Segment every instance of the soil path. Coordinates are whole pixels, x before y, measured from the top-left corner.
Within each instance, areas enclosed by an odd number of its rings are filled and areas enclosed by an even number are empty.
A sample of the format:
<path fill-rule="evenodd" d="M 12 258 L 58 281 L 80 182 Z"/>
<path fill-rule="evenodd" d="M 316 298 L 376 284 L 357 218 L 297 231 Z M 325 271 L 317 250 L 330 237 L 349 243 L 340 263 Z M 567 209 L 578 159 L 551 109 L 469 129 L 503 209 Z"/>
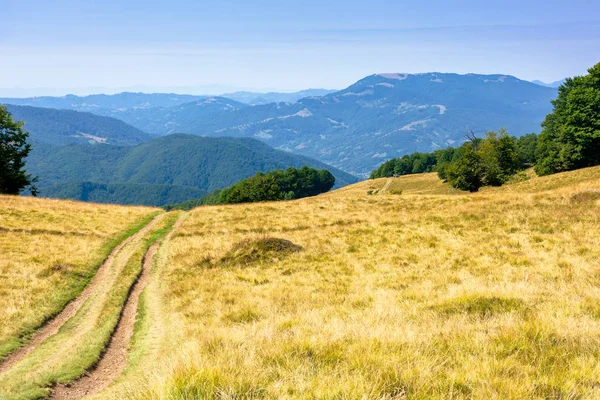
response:
<path fill-rule="evenodd" d="M 98 363 L 81 378 L 67 385 L 57 385 L 48 399 L 67 400 L 77 399 L 97 393 L 107 387 L 122 374 L 128 363 L 128 359 L 130 343 L 134 333 L 134 326 L 136 321 L 139 304 L 139 297 L 150 280 L 152 273 L 152 267 L 155 256 L 162 240 L 157 240 L 148 250 L 144 257 L 142 269 L 139 277 L 133 284 L 118 322 L 107 347 Z M 183 214 L 177 220 L 165 239 L 170 238 L 174 231 L 179 227 L 183 220 Z"/>
<path fill-rule="evenodd" d="M 158 222 L 162 214 L 160 214 L 144 227 L 123 241 L 116 247 L 111 252 L 102 264 L 98 269 L 93 279 L 81 293 L 74 299 L 58 314 L 47 322 L 37 331 L 32 336 L 29 342 L 4 358 L 0 363 L 0 374 L 8 370 L 28 354 L 47 338 L 57 333 L 61 326 L 76 314 L 79 309 L 95 290 L 105 277 L 113 260 L 122 248 L 132 241 L 142 237 L 154 227 Z"/>
<path fill-rule="evenodd" d="M 93 394 L 105 388 L 121 374 L 127 364 L 129 344 L 133 335 L 140 295 L 150 278 L 153 260 L 160 243 L 155 242 L 144 255 L 142 271 L 138 279 L 133 285 L 121 314 L 118 324 L 102 357 L 96 366 L 80 379 L 68 385 L 57 385 L 49 398 L 62 400 L 79 399 L 87 395 Z"/>
<path fill-rule="evenodd" d="M 385 194 L 387 190 L 391 184 L 392 183 L 392 179 L 390 177 L 386 182 L 382 189 L 379 192 L 379 194 Z"/>

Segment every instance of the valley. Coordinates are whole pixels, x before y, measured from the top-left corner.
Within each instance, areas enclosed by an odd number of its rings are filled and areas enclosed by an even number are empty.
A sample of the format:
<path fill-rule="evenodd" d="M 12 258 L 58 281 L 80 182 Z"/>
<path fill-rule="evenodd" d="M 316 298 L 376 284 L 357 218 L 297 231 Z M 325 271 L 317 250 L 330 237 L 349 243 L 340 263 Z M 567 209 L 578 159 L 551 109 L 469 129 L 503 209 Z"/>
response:
<path fill-rule="evenodd" d="M 60 307 L 39 315 L 34 323 L 15 315 L 31 314 L 32 303 L 13 303 L 12 333 L 4 333 L 4 338 L 21 337 L 15 346 L 4 347 L 5 363 L 21 344 L 34 343 L 34 348 L 0 375 L 0 399 L 66 398 L 119 399 L 236 397 L 240 398 L 397 398 L 500 398 L 595 397 L 600 326 L 597 316 L 598 225 L 600 198 L 593 193 L 600 184 L 600 166 L 527 180 L 471 194 L 454 190 L 432 173 L 363 181 L 318 196 L 293 201 L 204 207 L 187 212 L 157 213 L 156 209 L 74 203 L 66 201 L 0 197 L 0 245 L 13 250 L 1 272 L 19 276 L 30 270 L 42 286 L 56 284 L 53 275 L 41 273 L 59 262 L 53 252 L 74 259 L 74 248 L 84 248 L 88 254 L 113 254 L 96 273 L 97 260 L 88 267 L 89 299 L 73 301 L 78 309 L 53 334 L 36 343 L 36 328 L 51 324 Z M 38 249 L 34 264 L 22 263 L 13 234 L 18 227 L 25 234 L 55 240 Z M 114 342 L 129 350 L 111 373 L 97 375 Z M 86 225 L 105 232 L 112 225 L 114 241 L 109 250 L 94 235 L 76 236 L 74 223 L 83 233 Z M 47 233 L 39 218 L 31 219 L 26 231 L 21 214 L 45 209 L 53 231 L 65 233 L 59 236 Z M 129 311 L 117 317 L 132 298 L 139 302 L 134 326 Z M 62 305 L 81 295 L 81 284 L 63 294 Z M 0 291 L 17 290 L 13 280 L 0 280 Z M 68 249 L 59 246 L 65 236 L 86 242 L 68 241 Z M 77 282 L 77 278 L 65 273 L 59 282 Z M 134 330 L 119 337 L 122 325 Z M 61 211 L 67 214 L 80 217 L 59 219 Z M 112 250 L 129 235 L 129 242 Z"/>

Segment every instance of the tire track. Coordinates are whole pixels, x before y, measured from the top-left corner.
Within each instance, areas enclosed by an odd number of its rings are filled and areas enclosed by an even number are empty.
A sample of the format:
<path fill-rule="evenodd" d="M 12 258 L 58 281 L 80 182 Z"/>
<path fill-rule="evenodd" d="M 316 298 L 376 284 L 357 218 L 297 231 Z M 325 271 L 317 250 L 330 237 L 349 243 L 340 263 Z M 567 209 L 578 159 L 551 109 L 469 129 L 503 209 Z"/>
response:
<path fill-rule="evenodd" d="M 388 178 L 385 184 L 381 190 L 380 189 L 379 194 L 385 194 L 387 190 L 391 184 L 392 183 L 392 179 L 390 178 Z"/>
<path fill-rule="evenodd" d="M 63 325 L 67 321 L 74 316 L 83 304 L 95 290 L 106 276 L 110 268 L 109 267 L 118 253 L 128 244 L 132 241 L 144 236 L 148 232 L 157 224 L 162 215 L 161 213 L 140 230 L 127 238 L 114 248 L 98 269 L 92 280 L 80 294 L 74 299 L 58 314 L 47 322 L 33 334 L 28 343 L 19 348 L 4 358 L 0 363 L 0 374 L 7 371 L 26 356 L 40 344 L 49 337 L 55 335 Z"/>
<path fill-rule="evenodd" d="M 67 400 L 77 399 L 97 393 L 107 387 L 122 374 L 128 363 L 129 348 L 134 332 L 134 326 L 136 321 L 139 304 L 139 297 L 150 280 L 152 273 L 152 265 L 159 247 L 163 240 L 159 240 L 150 246 L 143 259 L 142 270 L 138 278 L 133 284 L 121 313 L 118 323 L 111 337 L 107 347 L 96 365 L 89 370 L 83 377 L 67 385 L 57 385 L 48 399 Z M 169 239 L 177 228 L 181 225 L 183 218 L 183 213 L 177 220 L 167 235 L 164 240 Z"/>

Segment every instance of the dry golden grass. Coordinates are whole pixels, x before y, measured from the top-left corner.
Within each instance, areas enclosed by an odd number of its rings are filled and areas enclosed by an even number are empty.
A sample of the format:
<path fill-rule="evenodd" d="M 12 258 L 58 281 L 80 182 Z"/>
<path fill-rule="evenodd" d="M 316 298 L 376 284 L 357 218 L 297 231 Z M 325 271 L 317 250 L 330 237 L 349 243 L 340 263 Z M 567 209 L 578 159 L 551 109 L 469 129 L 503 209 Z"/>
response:
<path fill-rule="evenodd" d="M 154 288 L 146 293 L 146 306 L 153 304 L 157 315 L 145 319 L 144 338 L 136 344 L 151 343 L 127 377 L 99 398 L 160 399 L 233 398 L 480 398 L 600 398 L 600 200 L 572 193 L 600 188 L 600 167 L 515 184 L 477 194 L 448 195 L 449 189 L 429 175 L 400 178 L 393 184 L 402 187 L 404 194 L 367 195 L 374 186 L 382 187 L 386 180 L 367 181 L 319 197 L 291 202 L 209 207 L 194 209 L 174 237 L 163 245 Z M 240 242 L 268 237 L 283 238 L 303 247 L 302 251 L 241 264 L 221 262 L 226 254 Z M 411 185 L 417 180 L 428 181 L 426 190 Z"/>
<path fill-rule="evenodd" d="M 198 208 L 189 213 L 180 228 L 160 248 L 153 271 L 153 278 L 143 295 L 129 368 L 111 388 L 94 397 L 100 399 L 308 398 L 414 399 L 487 398 L 497 399 L 600 398 L 600 240 L 600 168 L 592 168 L 484 190 L 476 194 L 456 193 L 431 174 L 397 178 L 384 194 L 367 194 L 383 187 L 387 179 L 364 182 L 314 198 L 288 202 Z M 293 242 L 271 241 L 275 237 Z"/>
<path fill-rule="evenodd" d="M 78 294 L 92 277 L 96 269 L 110 250 L 132 230 L 147 223 L 157 209 L 143 207 L 128 207 L 79 203 L 75 202 L 10 196 L 0 196 L 0 313 L 0 358 L 21 344 L 28 334 L 41 325 L 46 319 L 59 312 L 67 302 Z"/>
<path fill-rule="evenodd" d="M 67 321 L 55 335 L 49 337 L 6 372 L 0 375 L 0 398 L 10 400 L 27 400 L 47 397 L 52 386 L 57 383 L 69 383 L 81 376 L 100 358 L 116 326 L 123 307 L 130 291 L 131 286 L 140 274 L 144 256 L 151 244 L 169 232 L 178 215 L 174 213 L 164 213 L 155 218 L 148 231 L 126 244 L 113 260 L 103 278 L 95 287 L 93 292 L 74 316 Z"/>

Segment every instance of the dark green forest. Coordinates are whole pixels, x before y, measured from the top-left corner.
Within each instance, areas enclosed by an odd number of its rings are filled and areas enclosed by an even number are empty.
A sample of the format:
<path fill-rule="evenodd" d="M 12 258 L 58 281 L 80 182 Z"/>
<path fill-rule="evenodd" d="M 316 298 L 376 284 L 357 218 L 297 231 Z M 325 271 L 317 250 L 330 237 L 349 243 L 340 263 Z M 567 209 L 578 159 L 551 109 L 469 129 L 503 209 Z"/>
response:
<path fill-rule="evenodd" d="M 319 170 L 305 166 L 298 169 L 291 167 L 285 170 L 277 170 L 266 173 L 258 173 L 252 177 L 243 180 L 225 189 L 216 191 L 200 199 L 165 207 L 169 209 L 190 209 L 199 205 L 218 204 L 232 204 L 271 201 L 292 200 L 317 195 L 328 191 L 335 185 L 335 178 L 328 170 Z"/>
<path fill-rule="evenodd" d="M 246 138 L 210 138 L 181 134 L 174 134 L 152 140 L 137 146 L 83 145 L 52 146 L 35 142 L 27 162 L 27 171 L 39 176 L 39 187 L 41 196 L 126 204 L 164 205 L 196 199 L 215 190 L 227 187 L 258 172 L 264 172 L 291 167 L 301 167 L 305 165 L 319 169 L 329 169 L 335 177 L 337 185 L 341 186 L 356 182 L 356 177 L 309 158 L 274 149 L 258 140 Z M 146 197 L 142 188 L 148 189 Z M 131 193 L 124 189 L 127 184 Z M 91 196 L 86 197 L 86 192 L 91 192 Z"/>

